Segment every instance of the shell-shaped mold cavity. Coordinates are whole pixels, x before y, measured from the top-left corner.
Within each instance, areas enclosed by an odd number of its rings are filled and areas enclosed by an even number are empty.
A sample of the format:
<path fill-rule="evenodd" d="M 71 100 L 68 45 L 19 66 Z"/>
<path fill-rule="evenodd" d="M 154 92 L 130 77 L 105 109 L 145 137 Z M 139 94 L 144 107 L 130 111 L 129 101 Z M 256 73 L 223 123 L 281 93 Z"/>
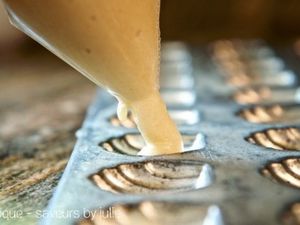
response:
<path fill-rule="evenodd" d="M 80 221 L 77 225 L 148 225 L 224 225 L 221 211 L 219 207 L 215 205 L 196 204 L 186 203 L 176 203 L 145 201 L 137 204 L 121 204 L 94 211 L 93 215 Z"/>
<path fill-rule="evenodd" d="M 256 104 L 260 103 L 264 104 L 281 103 L 294 103 L 299 102 L 300 98 L 300 92 L 298 88 L 282 88 L 278 87 L 276 88 L 272 88 L 265 86 L 261 86 L 259 87 L 251 87 L 238 90 L 233 96 L 233 98 L 237 103 L 242 104 Z"/>
<path fill-rule="evenodd" d="M 212 47 L 213 53 L 213 57 L 219 60 L 220 61 L 225 61 L 242 60 L 240 59 L 247 60 L 259 60 L 259 63 L 265 65 L 265 60 L 268 59 L 272 59 L 276 58 L 273 49 L 272 49 L 264 44 L 255 42 L 245 42 L 225 40 L 221 40 L 214 43 Z M 274 62 L 271 67 L 274 68 Z M 279 62 L 276 62 L 276 67 L 278 63 Z M 263 62 L 260 61 L 263 60 Z"/>
<path fill-rule="evenodd" d="M 188 89 L 193 88 L 194 84 L 194 77 L 190 74 L 191 72 L 187 69 L 184 71 L 176 74 L 173 72 L 166 71 L 165 74 L 161 74 L 160 79 L 160 87 L 165 89 L 169 88 L 170 89 Z"/>
<path fill-rule="evenodd" d="M 257 132 L 256 132 L 252 134 L 248 137 L 246 139 L 248 142 L 261 146 L 278 150 L 296 150 L 294 151 L 300 150 L 300 130 L 299 128 L 291 127 L 288 127 L 284 128 L 272 128 Z"/>
<path fill-rule="evenodd" d="M 161 50 L 161 59 L 162 63 L 169 63 L 186 62 L 191 60 L 191 56 L 187 45 L 185 43 L 177 41 L 173 41 L 175 42 L 166 42 L 162 43 Z"/>
<path fill-rule="evenodd" d="M 262 174 L 273 181 L 282 184 L 290 186 L 297 188 L 300 188 L 300 159 L 298 158 L 289 158 L 283 160 L 279 162 L 272 162 L 267 165 L 262 171 Z"/>
<path fill-rule="evenodd" d="M 295 104 L 293 105 L 286 105 L 275 104 L 271 105 L 265 106 L 264 105 L 249 107 L 251 108 L 245 108 L 241 110 L 237 113 L 238 116 L 252 123 L 270 124 L 287 123 L 299 123 L 300 121 L 300 105 Z"/>
<path fill-rule="evenodd" d="M 177 125 L 193 125 L 199 122 L 200 117 L 198 111 L 193 109 L 180 109 L 177 110 L 173 109 L 168 111 L 171 117 Z M 127 119 L 120 121 L 117 116 L 118 115 L 113 115 L 109 120 L 110 123 L 114 126 L 118 127 L 122 126 L 128 128 L 136 128 L 136 125 L 134 121 L 133 117 L 131 113 L 129 113 Z"/>
<path fill-rule="evenodd" d="M 300 225 L 300 203 L 298 202 L 293 204 L 283 213 L 282 218 L 283 225 Z"/>
<path fill-rule="evenodd" d="M 234 73 L 234 75 L 230 75 L 227 79 L 228 83 L 232 84 L 232 85 L 240 87 L 241 86 L 246 86 L 250 85 L 253 86 L 257 85 L 278 86 L 289 86 L 294 85 L 296 81 L 296 77 L 295 74 L 289 71 L 284 71 L 274 74 L 251 74 L 251 75 L 244 73 Z"/>
<path fill-rule="evenodd" d="M 145 146 L 145 143 L 141 135 L 137 133 L 130 133 L 125 135 L 111 138 L 105 141 L 100 143 L 99 146 L 103 148 L 104 150 L 121 154 L 130 155 L 137 155 L 140 150 Z M 182 137 L 184 145 L 184 149 L 187 151 L 201 149 L 205 147 L 205 138 L 202 134 L 198 133 L 199 134 L 183 134 Z"/>
<path fill-rule="evenodd" d="M 169 193 L 180 192 L 199 189 L 209 186 L 213 180 L 213 170 L 211 166 L 198 161 L 184 160 L 177 161 L 177 160 L 170 161 L 164 160 L 157 160 L 153 161 L 148 161 L 133 163 L 123 164 L 110 168 L 106 168 L 91 176 L 90 178 L 100 189 L 111 192 L 116 193 L 141 194 L 164 193 Z"/>
<path fill-rule="evenodd" d="M 161 95 L 167 106 L 178 107 L 189 107 L 194 106 L 194 105 L 196 102 L 196 94 L 194 91 L 190 90 L 178 90 L 166 89 L 162 91 L 161 90 Z"/>

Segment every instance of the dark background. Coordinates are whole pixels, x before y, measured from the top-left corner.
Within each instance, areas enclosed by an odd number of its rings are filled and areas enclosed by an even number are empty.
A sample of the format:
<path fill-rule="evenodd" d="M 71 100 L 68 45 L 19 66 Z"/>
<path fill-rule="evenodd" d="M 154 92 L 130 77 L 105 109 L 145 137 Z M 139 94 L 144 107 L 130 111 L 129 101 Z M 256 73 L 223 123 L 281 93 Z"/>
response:
<path fill-rule="evenodd" d="M 162 0 L 161 5 L 161 27 L 163 39 L 182 39 L 194 42 L 203 42 L 223 38 L 261 38 L 275 42 L 285 42 L 295 39 L 300 33 L 300 0 Z"/>

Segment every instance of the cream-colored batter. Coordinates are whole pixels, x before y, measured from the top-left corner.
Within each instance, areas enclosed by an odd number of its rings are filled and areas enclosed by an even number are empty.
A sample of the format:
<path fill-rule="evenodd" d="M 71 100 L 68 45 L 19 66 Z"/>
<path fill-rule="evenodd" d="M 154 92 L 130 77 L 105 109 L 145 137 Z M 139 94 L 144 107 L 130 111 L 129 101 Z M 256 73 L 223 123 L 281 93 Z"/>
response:
<path fill-rule="evenodd" d="M 131 110 L 136 123 L 146 143 L 146 147 L 141 150 L 139 154 L 146 155 L 168 154 L 179 152 L 183 149 L 181 137 L 174 123 L 168 115 L 166 107 L 159 94 L 158 76 L 159 70 L 160 35 L 159 30 L 159 14 L 160 0 L 52 0 L 48 1 L 34 0 L 4 0 L 12 23 L 71 65 L 99 86 L 104 87 L 119 100 L 118 113 L 119 119 L 124 120 L 127 116 L 127 111 Z"/>

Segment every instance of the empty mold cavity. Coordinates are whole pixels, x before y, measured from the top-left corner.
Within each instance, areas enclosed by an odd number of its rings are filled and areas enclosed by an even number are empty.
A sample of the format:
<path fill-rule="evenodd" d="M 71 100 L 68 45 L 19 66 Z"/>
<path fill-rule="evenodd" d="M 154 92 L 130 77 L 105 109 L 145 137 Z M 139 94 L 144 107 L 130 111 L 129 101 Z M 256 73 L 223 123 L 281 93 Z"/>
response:
<path fill-rule="evenodd" d="M 222 69 L 223 69 L 230 75 L 238 75 L 242 72 L 251 75 L 255 74 L 263 76 L 266 75 L 273 77 L 272 76 L 280 74 L 281 71 L 284 71 L 284 64 L 282 60 L 278 58 L 274 57 L 270 57 L 262 59 L 248 58 L 237 56 L 238 58 L 227 60 L 220 59 L 218 62 Z"/>
<path fill-rule="evenodd" d="M 190 90 L 163 90 L 162 92 L 161 90 L 161 95 L 167 106 L 178 107 L 190 107 L 194 105 L 196 101 L 196 94 L 194 91 Z"/>
<path fill-rule="evenodd" d="M 180 61 L 181 62 L 171 63 L 162 63 L 161 66 L 161 72 L 160 70 L 161 76 L 168 75 L 181 75 L 186 74 L 191 75 L 192 71 L 192 65 L 190 62 Z"/>
<path fill-rule="evenodd" d="M 253 44 L 248 45 L 240 42 L 240 43 L 229 41 L 224 41 L 220 42 L 216 42 L 213 47 L 214 58 L 218 60 L 216 61 L 226 68 L 226 63 L 231 63 L 232 66 L 229 68 L 239 69 L 241 68 L 240 65 L 247 68 L 247 70 L 275 72 L 282 70 L 285 66 L 283 60 L 275 56 L 274 52 L 269 48 Z"/>
<path fill-rule="evenodd" d="M 254 70 L 260 72 L 258 71 L 269 73 L 275 73 L 283 70 L 285 66 L 285 65 L 282 59 L 272 56 L 274 57 L 266 57 L 250 61 L 247 63 L 250 68 Z"/>
<path fill-rule="evenodd" d="M 132 133 L 117 137 L 115 137 L 111 138 L 105 141 L 100 143 L 99 146 L 103 148 L 104 150 L 121 154 L 132 155 L 137 155 L 137 154 L 145 145 L 145 143 L 141 135 L 137 133 Z M 204 148 L 205 146 L 205 139 L 203 135 L 199 133 L 197 135 L 187 134 L 183 134 L 182 136 L 184 144 L 184 149 L 187 151 L 195 150 Z"/>
<path fill-rule="evenodd" d="M 272 88 L 264 86 L 262 87 L 251 87 L 238 90 L 233 96 L 233 98 L 237 103 L 244 104 L 258 104 L 258 103 L 262 104 L 283 103 L 294 103 L 299 102 L 300 98 L 300 92 L 298 88 L 283 88 L 277 87 Z"/>
<path fill-rule="evenodd" d="M 300 188 L 300 159 L 298 158 L 288 158 L 290 159 L 285 159 L 279 162 L 272 162 L 267 165 L 262 171 L 262 174 L 266 177 L 270 179 L 275 182 L 293 187 L 298 188 Z"/>
<path fill-rule="evenodd" d="M 240 110 L 237 114 L 240 117 L 252 123 L 259 123 L 263 124 L 268 123 L 268 124 L 279 123 L 299 123 L 300 121 L 300 105 L 296 104 L 292 105 L 287 105 L 273 104 L 275 105 L 262 106 L 264 105 L 258 106 L 254 106 Z"/>
<path fill-rule="evenodd" d="M 254 133 L 247 137 L 246 140 L 251 143 L 268 148 L 270 148 L 278 150 L 300 150 L 300 129 L 298 128 L 290 127 L 288 128 L 272 128 L 257 132 Z"/>
<path fill-rule="evenodd" d="M 283 225 L 300 225 L 300 203 L 298 202 L 297 202 L 293 204 L 288 208 L 286 209 L 282 216 L 282 221 Z"/>
<path fill-rule="evenodd" d="M 196 110 L 187 110 L 181 109 L 183 110 L 178 109 L 178 110 L 173 109 L 168 111 L 171 117 L 177 125 L 193 125 L 199 122 L 199 112 Z M 136 125 L 134 121 L 133 117 L 131 113 L 129 113 L 127 119 L 120 121 L 117 116 L 118 115 L 113 115 L 109 120 L 112 125 L 117 127 L 122 126 L 128 128 L 136 128 Z"/>
<path fill-rule="evenodd" d="M 219 207 L 215 205 L 198 204 L 175 202 L 170 203 L 166 202 L 145 201 L 137 204 L 122 204 L 114 205 L 105 209 L 95 210 L 95 216 L 86 218 L 79 222 L 77 225 L 147 225 L 224 225 L 221 211 Z"/>
<path fill-rule="evenodd" d="M 252 43 L 246 42 L 248 43 L 237 41 L 239 42 L 226 40 L 224 41 L 218 41 L 214 43 L 213 48 L 213 53 L 215 58 L 220 62 L 225 61 L 234 61 L 238 60 L 247 61 L 259 61 L 259 64 L 264 64 L 264 67 L 272 67 L 270 68 L 278 67 L 282 68 L 283 61 L 277 58 L 276 59 L 274 52 L 271 48 L 261 45 L 261 43 Z M 272 59 L 271 61 L 265 62 L 268 59 Z"/>
<path fill-rule="evenodd" d="M 173 63 L 185 61 L 189 61 L 191 60 L 191 56 L 189 52 L 188 47 L 182 42 L 166 42 L 162 44 L 161 49 L 161 61 L 164 63 Z"/>
<path fill-rule="evenodd" d="M 193 88 L 194 84 L 194 77 L 190 74 L 184 74 L 186 73 L 180 74 L 175 74 L 169 73 L 171 74 L 165 74 L 160 76 L 160 86 L 161 88 L 180 89 L 188 89 Z"/>
<path fill-rule="evenodd" d="M 164 160 L 158 160 L 154 161 L 149 161 L 133 163 L 123 164 L 113 167 L 100 170 L 99 172 L 91 176 L 90 178 L 100 189 L 115 193 L 140 194 L 169 193 L 180 192 L 199 189 L 209 186 L 213 180 L 213 170 L 211 166 L 197 161 L 185 160 L 174 160 L 170 161 Z"/>
<path fill-rule="evenodd" d="M 247 85 L 255 86 L 259 85 L 274 86 L 291 86 L 295 84 L 296 82 L 296 77 L 294 73 L 290 71 L 286 71 L 278 72 L 274 74 L 264 74 L 263 72 L 259 73 L 255 73 L 249 74 L 242 72 L 236 72 L 236 70 L 233 74 L 228 77 L 227 78 L 228 83 L 229 83 L 236 86 L 249 86 Z"/>

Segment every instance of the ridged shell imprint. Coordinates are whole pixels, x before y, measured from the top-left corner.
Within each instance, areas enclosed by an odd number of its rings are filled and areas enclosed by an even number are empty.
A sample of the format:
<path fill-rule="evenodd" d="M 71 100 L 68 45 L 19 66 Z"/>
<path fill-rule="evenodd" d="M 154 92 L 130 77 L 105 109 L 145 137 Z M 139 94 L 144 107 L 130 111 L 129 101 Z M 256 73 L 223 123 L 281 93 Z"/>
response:
<path fill-rule="evenodd" d="M 170 115 L 171 117 L 177 125 L 191 125 L 195 124 L 199 122 L 199 114 L 197 110 L 181 109 L 182 110 L 169 110 Z M 112 116 L 109 120 L 112 125 L 118 127 L 122 126 L 128 128 L 136 128 L 136 125 L 134 121 L 133 117 L 131 113 L 129 113 L 127 119 L 123 121 L 120 121 L 117 116 L 117 115 Z"/>
<path fill-rule="evenodd" d="M 245 86 L 268 85 L 266 86 L 290 86 L 294 84 L 296 79 L 295 78 L 295 74 L 292 73 L 287 71 L 281 72 L 274 74 L 259 74 L 255 73 L 247 74 L 247 72 L 240 71 L 236 71 L 233 75 L 229 75 L 226 79 L 229 84 L 240 87 Z"/>
<path fill-rule="evenodd" d="M 113 126 L 118 127 L 122 126 L 128 128 L 136 128 L 136 125 L 134 121 L 133 116 L 131 113 L 129 113 L 126 119 L 121 121 L 121 119 L 120 121 L 116 114 L 112 116 L 109 120 L 109 121 Z"/>
<path fill-rule="evenodd" d="M 260 87 L 250 87 L 238 90 L 233 96 L 233 98 L 237 103 L 244 104 L 258 104 L 258 103 L 262 104 L 283 103 L 294 103 L 299 102 L 300 98 L 299 94 L 299 90 L 296 88 L 282 88 L 278 87 L 276 88 L 272 88 L 264 86 Z"/>
<path fill-rule="evenodd" d="M 79 222 L 78 225 L 222 225 L 223 223 L 221 212 L 219 208 L 214 205 L 210 206 L 204 205 L 185 203 L 177 203 L 155 202 L 146 201 L 139 204 L 117 205 L 96 211 L 95 216 L 87 218 Z"/>
<path fill-rule="evenodd" d="M 253 133 L 248 137 L 246 139 L 248 142 L 268 148 L 270 148 L 278 150 L 300 150 L 300 129 L 298 128 L 288 127 L 290 128 L 272 128 L 265 130 Z"/>
<path fill-rule="evenodd" d="M 179 192 L 203 188 L 211 184 L 213 179 L 213 170 L 210 165 L 195 161 L 182 160 L 178 161 L 168 161 L 161 160 L 157 161 L 150 161 L 125 164 L 121 164 L 115 167 L 102 169 L 97 173 L 91 176 L 90 178 L 97 186 L 103 190 L 115 193 L 146 194 L 171 192 Z"/>
<path fill-rule="evenodd" d="M 279 162 L 272 162 L 267 165 L 266 166 L 262 171 L 262 174 L 272 180 L 272 181 L 297 188 L 300 188 L 300 158 L 288 158 L 290 159 L 285 159 Z"/>
<path fill-rule="evenodd" d="M 300 225 L 300 203 L 294 203 L 283 213 L 282 217 L 283 225 Z"/>
<path fill-rule="evenodd" d="M 217 64 L 222 72 L 221 74 L 224 75 L 225 79 L 229 84 L 240 87 L 243 86 L 253 86 L 257 85 L 278 86 L 289 86 L 294 85 L 296 80 L 296 76 L 293 72 L 285 70 L 285 66 L 284 62 L 280 59 L 273 56 L 271 57 L 262 57 L 264 58 L 251 57 L 250 52 L 245 51 L 241 51 L 235 46 L 231 46 L 222 44 L 220 45 L 214 46 L 214 57 Z"/>
<path fill-rule="evenodd" d="M 237 115 L 242 118 L 250 122 L 255 123 L 259 123 L 263 124 L 266 123 L 270 124 L 279 123 L 299 123 L 300 121 L 300 105 L 288 105 L 290 106 L 285 105 L 275 104 L 276 105 L 264 106 L 255 106 L 248 108 L 243 109 L 239 111 Z"/>
<path fill-rule="evenodd" d="M 227 43 L 218 43 L 214 48 L 213 57 L 218 65 L 229 74 L 234 74 L 234 72 L 246 72 L 249 74 L 258 73 L 269 74 L 273 74 L 285 70 L 285 64 L 281 58 L 275 57 L 274 52 L 267 48 L 262 49 L 254 48 L 250 49 L 249 47 L 242 46 L 238 44 L 240 46 L 233 46 L 233 44 Z"/>
<path fill-rule="evenodd" d="M 101 147 L 106 151 L 129 155 L 137 155 L 138 152 L 143 148 L 145 144 L 143 139 L 141 135 L 137 133 L 132 133 L 121 136 L 112 138 L 101 143 L 98 145 Z M 191 149 L 195 150 L 201 148 L 203 148 L 205 144 L 204 141 L 204 137 L 200 134 L 195 135 L 191 135 L 183 134 L 182 136 L 184 144 L 185 149 Z M 198 142 L 199 146 L 194 146 L 196 148 L 193 148 L 194 142 Z"/>

